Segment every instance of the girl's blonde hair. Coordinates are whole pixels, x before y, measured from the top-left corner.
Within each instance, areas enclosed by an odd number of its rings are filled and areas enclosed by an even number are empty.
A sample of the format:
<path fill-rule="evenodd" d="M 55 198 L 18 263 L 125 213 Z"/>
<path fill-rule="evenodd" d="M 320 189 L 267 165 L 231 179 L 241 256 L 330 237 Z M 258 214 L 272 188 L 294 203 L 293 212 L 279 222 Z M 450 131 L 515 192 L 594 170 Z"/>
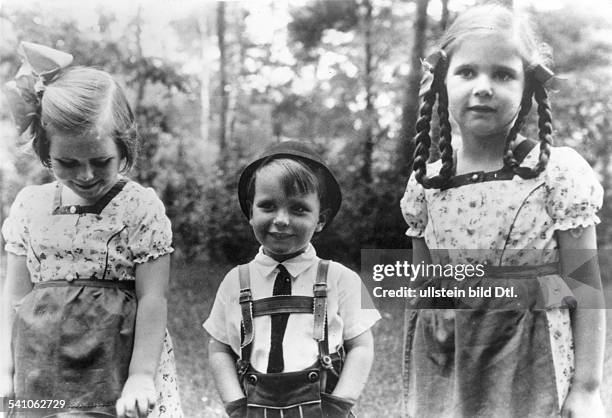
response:
<path fill-rule="evenodd" d="M 122 170 L 129 170 L 133 165 L 137 156 L 138 138 L 135 118 L 123 90 L 107 72 L 87 67 L 70 67 L 63 70 L 50 82 L 45 87 L 41 101 L 40 120 L 33 128 L 33 148 L 44 166 L 50 167 L 49 147 L 50 148 L 49 132 L 73 137 L 85 134 L 109 135 L 115 140 L 124 163 Z"/>
<path fill-rule="evenodd" d="M 513 40 L 519 55 L 523 60 L 525 75 L 525 86 L 517 117 L 507 136 L 504 157 L 504 167 L 514 171 L 523 178 L 537 177 L 546 167 L 550 154 L 550 147 L 552 143 L 552 119 L 547 91 L 544 85 L 546 80 L 540 76 L 543 68 L 551 63 L 551 52 L 547 45 L 538 41 L 532 25 L 527 18 L 499 5 L 485 5 L 473 7 L 459 15 L 440 40 L 437 53 L 439 58 L 432 67 L 433 79 L 428 90 L 424 93 L 416 128 L 416 147 L 413 168 L 416 180 L 426 188 L 443 188 L 454 173 L 453 154 L 451 142 L 451 129 L 448 110 L 448 94 L 446 89 L 445 80 L 449 62 L 458 45 L 468 36 L 480 33 L 484 36 L 489 36 L 494 33 L 503 35 Z M 517 136 L 520 131 L 531 108 L 534 97 L 538 105 L 540 152 L 539 160 L 534 168 L 520 167 L 513 155 L 513 150 Z M 426 177 L 426 168 L 431 140 L 429 131 L 432 114 L 436 99 L 438 99 L 438 111 L 440 122 L 440 139 L 439 144 L 442 164 L 439 175 Z"/>

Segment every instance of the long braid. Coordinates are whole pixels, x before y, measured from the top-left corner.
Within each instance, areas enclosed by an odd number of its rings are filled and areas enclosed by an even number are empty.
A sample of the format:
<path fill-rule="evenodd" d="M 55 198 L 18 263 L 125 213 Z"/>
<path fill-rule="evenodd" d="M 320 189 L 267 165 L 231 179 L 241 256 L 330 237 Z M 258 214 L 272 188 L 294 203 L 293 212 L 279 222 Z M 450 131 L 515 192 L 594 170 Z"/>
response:
<path fill-rule="evenodd" d="M 513 152 L 518 134 L 524 125 L 527 116 L 532 108 L 533 86 L 532 76 L 528 75 L 525 81 L 525 87 L 521 101 L 519 111 L 516 119 L 506 138 L 506 143 L 503 160 L 505 167 L 513 169 L 517 167 L 518 163 L 514 157 Z"/>
<path fill-rule="evenodd" d="M 431 145 L 430 130 L 433 109 L 435 102 L 436 94 L 433 82 L 431 88 L 425 92 L 419 112 L 419 118 L 416 124 L 416 130 L 417 132 L 415 137 L 416 145 L 413 164 L 413 171 L 415 171 L 415 178 L 422 185 L 426 176 L 426 165 L 429 158 L 429 149 Z"/>
<path fill-rule="evenodd" d="M 415 139 L 417 144 L 413 166 L 416 180 L 426 188 L 440 188 L 452 176 L 453 162 L 453 155 L 450 139 L 450 124 L 448 114 L 448 98 L 444 80 L 446 75 L 448 60 L 443 50 L 439 51 L 440 56 L 438 61 L 433 69 L 433 80 L 429 89 L 424 95 L 422 104 L 420 110 L 420 116 L 417 122 L 416 127 L 417 132 Z M 431 178 L 426 177 L 426 165 L 429 158 L 429 149 L 431 145 L 430 129 L 433 110 L 436 99 L 436 95 L 439 101 L 438 108 L 438 113 L 440 117 L 441 129 L 441 139 L 440 146 L 443 165 L 440 171 L 444 170 L 444 175 L 437 175 Z"/>
<path fill-rule="evenodd" d="M 447 182 L 453 174 L 454 169 L 453 156 L 453 151 L 451 142 L 452 138 L 451 133 L 451 125 L 449 120 L 448 101 L 448 95 L 446 85 L 441 80 L 438 91 L 438 111 L 440 126 L 440 135 L 439 148 L 440 148 L 442 164 L 439 175 L 442 182 Z"/>
<path fill-rule="evenodd" d="M 547 166 L 550 155 L 552 143 L 552 115 L 551 108 L 546 89 L 543 83 L 537 82 L 535 86 L 534 96 L 538 105 L 538 121 L 540 145 L 540 151 L 539 160 L 534 170 L 537 175 L 541 173 Z"/>

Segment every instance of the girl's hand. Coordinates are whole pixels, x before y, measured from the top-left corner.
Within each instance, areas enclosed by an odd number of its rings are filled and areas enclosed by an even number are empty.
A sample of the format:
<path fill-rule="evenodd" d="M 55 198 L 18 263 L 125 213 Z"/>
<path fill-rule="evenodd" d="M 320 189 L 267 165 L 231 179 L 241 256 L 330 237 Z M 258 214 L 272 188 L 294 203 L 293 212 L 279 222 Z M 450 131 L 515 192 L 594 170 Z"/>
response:
<path fill-rule="evenodd" d="M 566 399 L 561 412 L 561 416 L 564 418 L 578 418 L 582 417 L 589 418 L 604 418 L 605 414 L 603 404 L 599 390 L 587 390 L 576 388 L 571 388 Z"/>
<path fill-rule="evenodd" d="M 127 380 L 122 391 L 122 394 L 116 404 L 116 408 L 118 417 L 135 418 L 147 417 L 155 405 L 157 398 L 157 392 L 155 388 L 154 381 L 151 376 L 144 374 L 132 374 Z"/>

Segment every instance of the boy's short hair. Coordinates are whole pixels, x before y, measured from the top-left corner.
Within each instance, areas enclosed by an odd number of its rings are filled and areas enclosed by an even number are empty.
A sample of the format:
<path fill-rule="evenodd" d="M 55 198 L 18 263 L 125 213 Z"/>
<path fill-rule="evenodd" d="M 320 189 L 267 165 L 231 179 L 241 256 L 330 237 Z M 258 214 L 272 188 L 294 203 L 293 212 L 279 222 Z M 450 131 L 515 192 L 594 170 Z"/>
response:
<path fill-rule="evenodd" d="M 311 193 L 315 193 L 319 199 L 320 205 L 320 210 L 331 209 L 327 196 L 324 174 L 321 169 L 308 161 L 296 158 L 272 158 L 261 164 L 249 179 L 247 189 L 247 200 L 252 204 L 254 199 L 256 179 L 258 175 L 264 172 L 274 175 L 281 185 L 285 194 L 289 196 L 301 195 Z"/>
<path fill-rule="evenodd" d="M 275 144 L 264 151 L 261 156 L 249 164 L 241 173 L 238 184 L 238 197 L 242 211 L 246 218 L 250 219 L 251 209 L 255 188 L 255 179 L 260 169 L 272 169 L 277 170 L 282 184 L 287 194 L 306 193 L 314 190 L 319 198 L 321 205 L 321 210 L 329 209 L 329 214 L 327 218 L 326 227 L 329 225 L 339 210 L 342 198 L 340 187 L 334 175 L 319 155 L 306 143 L 298 141 L 286 141 Z"/>

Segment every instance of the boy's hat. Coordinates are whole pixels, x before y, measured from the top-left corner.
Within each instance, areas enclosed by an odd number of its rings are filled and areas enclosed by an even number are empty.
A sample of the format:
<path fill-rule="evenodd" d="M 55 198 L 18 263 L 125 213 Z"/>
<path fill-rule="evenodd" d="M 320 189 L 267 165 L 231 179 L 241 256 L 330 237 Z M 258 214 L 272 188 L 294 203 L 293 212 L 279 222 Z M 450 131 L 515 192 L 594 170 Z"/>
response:
<path fill-rule="evenodd" d="M 242 171 L 238 185 L 238 193 L 239 201 L 242 211 L 247 218 L 250 218 L 250 213 L 248 199 L 248 186 L 251 178 L 258 168 L 273 159 L 284 158 L 303 160 L 309 163 L 313 163 L 322 169 L 325 177 L 326 194 L 331 212 L 326 224 L 329 225 L 339 210 L 342 198 L 340 187 L 335 177 L 320 156 L 307 143 L 296 141 L 287 141 L 275 144 L 266 149 L 256 160 L 252 162 Z"/>

